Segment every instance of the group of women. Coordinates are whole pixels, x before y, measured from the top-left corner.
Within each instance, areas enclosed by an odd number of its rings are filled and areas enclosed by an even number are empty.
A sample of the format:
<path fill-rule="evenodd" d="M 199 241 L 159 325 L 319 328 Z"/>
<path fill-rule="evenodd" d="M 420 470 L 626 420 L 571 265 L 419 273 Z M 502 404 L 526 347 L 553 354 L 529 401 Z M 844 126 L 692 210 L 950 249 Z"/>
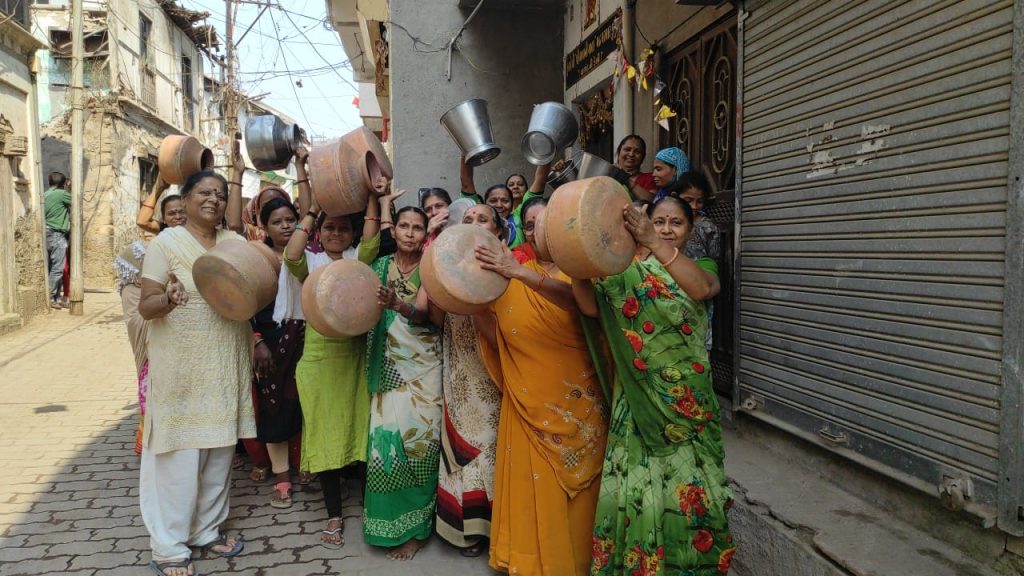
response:
<path fill-rule="evenodd" d="M 344 545 L 343 480 L 364 475 L 363 538 L 399 561 L 412 558 L 433 532 L 471 557 L 487 551 L 492 568 L 515 574 L 725 574 L 735 549 L 725 519 L 731 500 L 724 473 L 719 410 L 711 385 L 706 339 L 710 302 L 719 288 L 714 254 L 715 230 L 696 239 L 711 192 L 677 148 L 659 151 L 652 175 L 639 172 L 646 152 L 642 138 L 630 135 L 619 145 L 617 164 L 630 174 L 628 192 L 645 204 L 615 207 L 639 246 L 633 264 L 619 275 L 591 280 L 571 279 L 535 251 L 536 220 L 545 209 L 546 166 L 538 167 L 531 185 L 519 174 L 477 196 L 470 168 L 462 163 L 464 210 L 456 210 L 446 190 L 421 189 L 417 205 L 392 210 L 398 192 L 382 177 L 363 215 L 323 215 L 310 190 L 305 151 L 297 152 L 299 198 L 296 204 L 284 190 L 267 189 L 242 208 L 240 155 L 236 150 L 230 181 L 210 171 L 193 175 L 181 186 L 178 198 L 162 202 L 163 228 L 149 246 L 134 245 L 117 260 L 124 290 L 137 293 L 137 315 L 126 311 L 146 334 L 139 335 L 140 400 L 145 408 L 139 441 L 142 457 L 140 501 L 152 544 L 152 571 L 167 576 L 194 575 L 190 545 L 217 556 L 236 556 L 245 544 L 219 531 L 227 515 L 229 479 L 236 440 L 242 437 L 257 469 L 269 468 L 274 483 L 269 506 L 290 507 L 292 471 L 319 477 L 328 518 L 319 540 L 331 548 Z M 480 226 L 503 241 L 501 250 L 474 249 L 480 266 L 510 279 L 508 290 L 483 312 L 469 317 L 447 313 L 434 305 L 420 281 L 419 264 L 424 247 L 450 223 Z M 282 261 L 276 300 L 248 323 L 219 317 L 195 290 L 190 269 L 197 258 L 220 242 L 244 237 L 264 241 Z M 324 336 L 303 321 L 300 290 L 311 273 L 337 259 L 357 259 L 369 265 L 379 278 L 380 320 L 368 335 L 343 340 Z M 175 202 L 185 211 L 183 219 L 166 216 Z"/>

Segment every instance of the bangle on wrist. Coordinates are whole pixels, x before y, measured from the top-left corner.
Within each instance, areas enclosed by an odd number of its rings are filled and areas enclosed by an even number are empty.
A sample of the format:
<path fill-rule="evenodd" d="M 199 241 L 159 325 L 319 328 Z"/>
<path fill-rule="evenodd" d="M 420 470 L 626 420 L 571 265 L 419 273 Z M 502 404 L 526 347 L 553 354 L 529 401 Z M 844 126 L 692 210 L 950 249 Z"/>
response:
<path fill-rule="evenodd" d="M 307 234 L 308 234 L 308 231 L 305 226 L 304 226 L 300 223 L 299 223 L 294 226 L 295 231 L 303 232 Z"/>
<path fill-rule="evenodd" d="M 368 216 L 363 219 L 370 221 L 381 222 L 381 218 L 378 217 Z"/>
<path fill-rule="evenodd" d="M 535 291 L 540 292 L 543 287 L 546 277 L 544 274 L 540 274 L 540 279 L 536 288 Z"/>
<path fill-rule="evenodd" d="M 311 210 L 307 211 L 306 216 L 308 216 L 312 217 L 314 221 L 318 218 L 319 214 L 318 213 Z"/>
<path fill-rule="evenodd" d="M 230 187 L 231 185 L 238 186 L 240 189 L 242 186 L 243 185 L 239 182 L 229 181 L 228 184 Z"/>
<path fill-rule="evenodd" d="M 300 179 L 296 181 L 296 184 L 309 183 L 311 179 L 307 178 L 303 178 L 305 179 Z"/>
<path fill-rule="evenodd" d="M 670 265 L 679 257 L 680 252 L 678 248 L 674 248 L 674 252 L 672 257 L 666 262 L 661 262 L 662 266 L 667 268 Z M 660 263 L 660 258 L 659 261 Z"/>
<path fill-rule="evenodd" d="M 143 202 L 142 206 L 152 209 L 155 209 L 155 205 L 152 205 L 144 203 Z"/>
<path fill-rule="evenodd" d="M 259 345 L 259 344 L 264 343 L 264 339 L 260 338 L 256 340 L 253 345 L 254 348 Z"/>

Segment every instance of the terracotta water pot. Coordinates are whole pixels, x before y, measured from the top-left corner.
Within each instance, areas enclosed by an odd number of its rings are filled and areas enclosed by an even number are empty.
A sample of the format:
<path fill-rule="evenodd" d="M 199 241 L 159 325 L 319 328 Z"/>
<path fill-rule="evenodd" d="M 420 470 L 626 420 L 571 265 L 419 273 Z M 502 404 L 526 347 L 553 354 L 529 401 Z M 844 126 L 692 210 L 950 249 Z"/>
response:
<path fill-rule="evenodd" d="M 341 140 L 335 140 L 314 147 L 311 151 L 308 161 L 312 191 L 318 204 L 330 217 L 356 213 L 365 209 L 370 192 L 370 188 L 366 185 L 364 173 L 367 153 L 361 154 L 352 146 Z"/>
<path fill-rule="evenodd" d="M 184 183 L 189 176 L 204 170 L 212 169 L 214 162 L 213 151 L 203 146 L 195 137 L 179 135 L 171 135 L 164 138 L 158 151 L 158 164 L 160 176 L 166 182 L 179 185 Z"/>
<path fill-rule="evenodd" d="M 485 246 L 497 251 L 501 250 L 502 242 L 492 233 L 476 225 L 468 224 L 458 224 L 447 228 L 427 247 L 420 263 L 420 279 L 431 300 L 446 312 L 464 315 L 474 314 L 483 310 L 506 291 L 509 283 L 508 279 L 494 272 L 482 269 L 473 249 L 477 246 Z"/>
<path fill-rule="evenodd" d="M 374 133 L 366 125 L 349 132 L 342 137 L 342 141 L 353 147 L 363 160 L 360 164 L 362 169 L 364 182 L 369 193 L 374 193 L 374 182 L 378 177 L 383 176 L 389 179 L 393 179 L 393 167 L 383 145 Z"/>
<path fill-rule="evenodd" d="M 263 250 L 251 243 L 238 240 L 226 240 L 219 243 L 196 260 L 192 269 L 193 280 L 201 296 L 218 314 L 232 320 L 248 320 L 273 301 L 277 294 L 278 274 Z"/>
<path fill-rule="evenodd" d="M 551 262 L 552 258 L 549 250 L 544 226 L 546 210 L 546 207 L 537 217 L 534 222 L 534 245 L 538 258 L 544 261 Z"/>
<path fill-rule="evenodd" d="M 253 247 L 261 253 L 268 261 L 274 269 L 275 273 L 279 275 L 281 267 L 281 260 L 277 253 L 270 247 L 262 241 L 258 240 L 253 240 L 248 242 Z"/>
<path fill-rule="evenodd" d="M 635 241 L 625 227 L 622 214 L 622 207 L 630 203 L 630 198 L 618 182 L 606 175 L 574 181 L 560 186 L 550 198 L 545 214 L 544 226 L 546 243 L 553 260 L 560 269 L 573 278 L 588 279 L 618 274 L 630 264 L 636 249 Z"/>
<path fill-rule="evenodd" d="M 376 293 L 380 283 L 376 273 L 367 265 L 357 260 L 339 259 L 312 272 L 303 283 L 301 298 L 302 308 L 305 319 L 317 332 L 325 336 L 337 338 L 348 338 L 367 333 L 377 322 L 382 311 L 377 302 Z"/>

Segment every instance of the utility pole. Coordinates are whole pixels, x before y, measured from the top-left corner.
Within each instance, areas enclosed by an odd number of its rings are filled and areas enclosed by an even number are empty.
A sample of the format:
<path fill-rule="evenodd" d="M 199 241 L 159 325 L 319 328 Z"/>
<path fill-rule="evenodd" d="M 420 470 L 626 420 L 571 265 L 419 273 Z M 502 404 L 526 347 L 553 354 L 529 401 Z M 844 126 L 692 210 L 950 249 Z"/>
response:
<path fill-rule="evenodd" d="M 70 315 L 82 315 L 84 311 L 83 235 L 83 193 L 84 185 L 83 170 L 84 148 L 83 69 L 84 38 L 82 0 L 72 0 L 72 23 L 72 58 L 71 62 L 72 74 L 71 90 L 72 102 L 71 126 L 72 130 L 71 157 L 71 219 L 70 242 Z"/>
<path fill-rule="evenodd" d="M 235 85 L 235 56 L 233 10 L 234 4 L 233 0 L 225 0 L 225 11 L 226 59 L 226 90 L 225 94 L 226 102 L 226 132 L 230 139 L 234 139 L 238 130 Z"/>

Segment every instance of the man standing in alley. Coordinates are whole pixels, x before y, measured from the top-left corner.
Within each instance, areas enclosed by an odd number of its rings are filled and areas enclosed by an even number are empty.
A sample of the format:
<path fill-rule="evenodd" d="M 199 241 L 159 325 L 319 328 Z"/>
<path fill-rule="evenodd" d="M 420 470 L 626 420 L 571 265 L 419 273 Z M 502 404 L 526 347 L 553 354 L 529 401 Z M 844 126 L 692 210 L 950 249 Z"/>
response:
<path fill-rule="evenodd" d="M 59 172 L 51 172 L 48 177 L 49 187 L 44 196 L 45 219 L 49 272 L 50 303 L 51 307 L 59 309 L 68 306 L 66 299 L 62 301 L 58 298 L 64 267 L 64 263 L 68 246 L 68 236 L 70 229 L 70 217 L 71 193 L 66 189 L 67 179 L 65 175 Z"/>

